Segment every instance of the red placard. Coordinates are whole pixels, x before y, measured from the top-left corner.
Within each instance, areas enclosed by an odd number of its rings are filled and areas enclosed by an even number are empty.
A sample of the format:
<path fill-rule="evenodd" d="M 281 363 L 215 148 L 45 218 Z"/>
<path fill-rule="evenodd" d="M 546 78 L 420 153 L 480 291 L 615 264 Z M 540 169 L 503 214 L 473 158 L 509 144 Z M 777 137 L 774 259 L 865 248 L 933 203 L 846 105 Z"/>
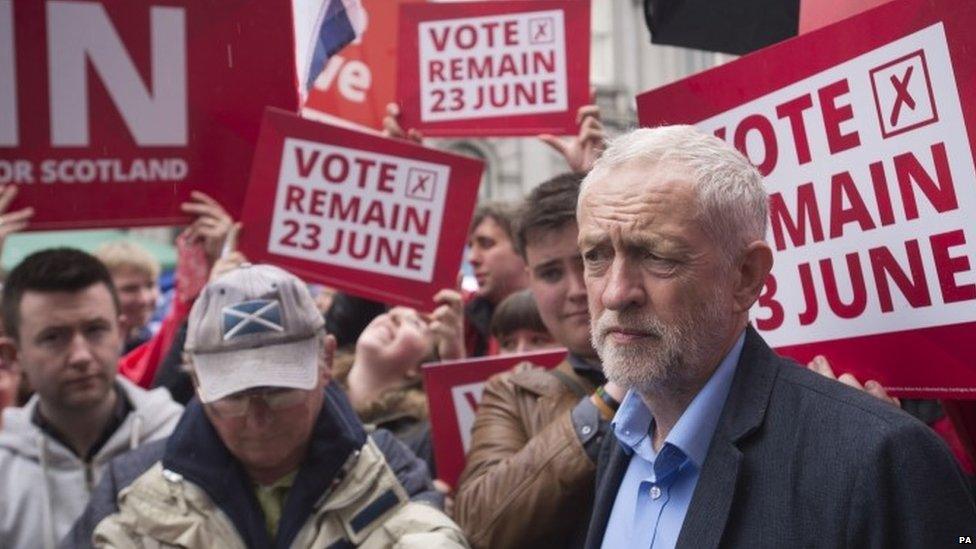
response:
<path fill-rule="evenodd" d="M 976 178 L 972 148 L 976 111 L 976 69 L 971 52 L 976 48 L 976 4 L 962 0 L 910 0 L 899 0 L 638 97 L 640 124 L 690 123 L 726 139 L 748 155 L 764 175 L 770 198 L 770 241 L 776 256 L 773 270 L 754 311 L 755 325 L 771 345 L 802 362 L 822 353 L 841 370 L 854 372 L 860 379 L 877 379 L 897 396 L 976 398 L 976 224 Z"/>
<path fill-rule="evenodd" d="M 545 133 L 576 134 L 577 128 L 575 118 L 578 108 L 587 103 L 589 94 L 589 68 L 590 4 L 588 0 L 523 0 L 517 1 L 412 4 L 400 6 L 400 56 L 398 62 L 398 98 L 402 106 L 401 123 L 403 127 L 420 129 L 430 136 L 512 136 Z"/>
<path fill-rule="evenodd" d="M 509 355 L 425 364 L 423 368 L 425 391 L 427 395 L 433 445 L 438 477 L 454 488 L 464 467 L 466 454 L 470 444 L 470 433 L 485 384 L 491 376 L 508 370 L 521 362 L 527 362 L 549 369 L 553 368 L 564 360 L 567 353 L 564 349 Z"/>
<path fill-rule="evenodd" d="M 376 300 L 428 310 L 433 308 L 432 296 L 441 289 L 455 287 L 468 225 L 477 197 L 483 165 L 479 160 L 418 146 L 411 143 L 306 120 L 275 108 L 266 110 L 244 207 L 241 249 L 251 260 L 277 264 L 305 279 Z"/>
<path fill-rule="evenodd" d="M 43 2 L 19 0 L 0 3 L 0 184 L 17 183 L 21 189 L 14 208 L 31 205 L 36 209 L 30 230 L 176 224 L 188 219 L 178 208 L 194 188 L 216 197 L 233 215 L 238 215 L 263 108 L 268 105 L 297 110 L 298 104 L 290 1 L 251 2 L 170 0 L 165 3 L 127 0 L 92 2 Z"/>
<path fill-rule="evenodd" d="M 362 0 L 362 6 L 367 15 L 367 25 L 361 39 L 350 44 L 332 56 L 310 90 L 302 112 L 314 119 L 323 113 L 360 126 L 382 129 L 382 120 L 386 112 L 386 105 L 396 101 L 396 73 L 398 25 L 395 4 L 413 3 L 421 0 Z"/>

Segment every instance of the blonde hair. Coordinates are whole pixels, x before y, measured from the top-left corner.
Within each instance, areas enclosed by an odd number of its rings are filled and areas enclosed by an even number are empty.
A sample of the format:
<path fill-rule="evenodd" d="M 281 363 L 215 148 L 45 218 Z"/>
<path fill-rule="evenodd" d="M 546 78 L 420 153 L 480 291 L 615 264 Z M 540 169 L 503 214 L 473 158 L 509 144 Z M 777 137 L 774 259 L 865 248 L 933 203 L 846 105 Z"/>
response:
<path fill-rule="evenodd" d="M 148 250 L 132 241 L 126 240 L 117 240 L 102 244 L 95 251 L 93 255 L 101 261 L 111 273 L 124 269 L 133 269 L 148 275 L 154 280 L 158 278 L 161 270 L 160 264 Z"/>

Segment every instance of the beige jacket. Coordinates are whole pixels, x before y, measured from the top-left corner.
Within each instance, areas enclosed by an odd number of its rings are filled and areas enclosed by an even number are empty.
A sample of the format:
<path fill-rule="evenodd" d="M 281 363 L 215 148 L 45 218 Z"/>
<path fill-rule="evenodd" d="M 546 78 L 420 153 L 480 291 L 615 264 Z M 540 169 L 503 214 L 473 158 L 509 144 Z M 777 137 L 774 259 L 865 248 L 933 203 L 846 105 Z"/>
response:
<path fill-rule="evenodd" d="M 441 548 L 468 547 L 460 530 L 444 513 L 424 504 L 411 502 L 371 440 L 349 458 L 343 480 L 324 496 L 292 543 L 294 548 L 326 548 L 345 540 L 361 548 Z M 173 472 L 164 470 L 159 462 L 119 494 L 119 512 L 104 519 L 94 530 L 95 547 L 142 548 L 169 547 L 202 548 L 245 548 L 244 542 L 228 517 L 216 506 L 202 489 Z M 393 506 L 364 525 L 361 512 L 392 490 L 398 501 Z"/>

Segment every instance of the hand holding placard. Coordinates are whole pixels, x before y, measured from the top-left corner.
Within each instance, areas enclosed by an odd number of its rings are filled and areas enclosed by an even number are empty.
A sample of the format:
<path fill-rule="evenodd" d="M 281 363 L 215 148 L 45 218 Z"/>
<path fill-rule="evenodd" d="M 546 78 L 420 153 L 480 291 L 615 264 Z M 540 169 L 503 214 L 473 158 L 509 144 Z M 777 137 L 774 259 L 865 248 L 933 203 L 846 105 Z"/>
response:
<path fill-rule="evenodd" d="M 595 103 L 581 107 L 578 111 L 576 120 L 579 125 L 579 132 L 574 138 L 567 140 L 548 134 L 539 135 L 539 139 L 561 154 L 565 159 L 571 171 L 578 173 L 587 173 L 602 153 L 605 147 L 605 133 L 601 120 L 599 108 Z"/>

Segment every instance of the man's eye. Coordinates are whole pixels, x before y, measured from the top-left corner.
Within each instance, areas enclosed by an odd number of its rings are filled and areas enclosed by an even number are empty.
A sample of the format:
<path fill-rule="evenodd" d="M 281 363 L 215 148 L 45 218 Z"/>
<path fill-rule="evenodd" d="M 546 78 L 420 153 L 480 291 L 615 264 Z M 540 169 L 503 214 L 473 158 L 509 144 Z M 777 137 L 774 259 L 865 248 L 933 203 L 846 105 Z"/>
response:
<path fill-rule="evenodd" d="M 544 281 L 549 282 L 554 282 L 559 281 L 562 277 L 563 273 L 561 269 L 546 269 L 538 272 L 538 278 Z"/>
<path fill-rule="evenodd" d="M 96 336 L 101 335 L 108 332 L 108 327 L 103 325 L 96 325 L 94 326 L 90 326 L 85 329 L 86 334 Z"/>
<path fill-rule="evenodd" d="M 57 341 L 62 338 L 61 334 L 55 333 L 44 334 L 44 335 L 40 336 L 39 341 L 41 343 L 47 343 L 45 344 L 53 343 Z"/>
<path fill-rule="evenodd" d="M 586 251 L 583 255 L 584 262 L 589 263 L 599 262 L 607 259 L 608 254 L 604 249 L 598 248 L 594 248 Z"/>

